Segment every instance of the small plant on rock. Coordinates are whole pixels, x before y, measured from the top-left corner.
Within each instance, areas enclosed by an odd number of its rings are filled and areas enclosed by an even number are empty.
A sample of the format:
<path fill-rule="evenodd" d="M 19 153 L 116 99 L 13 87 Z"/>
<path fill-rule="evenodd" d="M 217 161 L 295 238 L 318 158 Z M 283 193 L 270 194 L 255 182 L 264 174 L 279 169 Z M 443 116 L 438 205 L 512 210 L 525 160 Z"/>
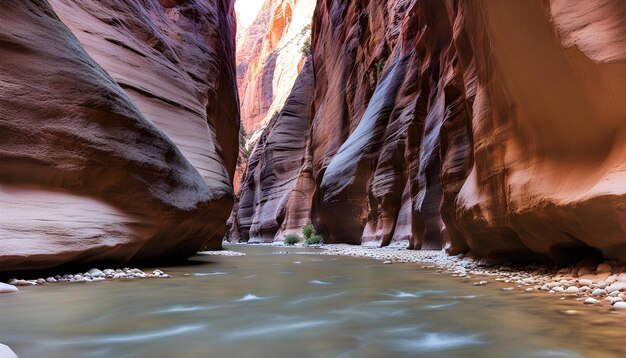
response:
<path fill-rule="evenodd" d="M 315 233 L 315 230 L 312 224 L 309 223 L 302 228 L 303 237 L 307 240 L 311 238 Z"/>
<path fill-rule="evenodd" d="M 322 242 L 322 238 L 320 235 L 314 234 L 311 237 L 306 240 L 305 239 L 305 244 L 308 245 L 321 244 Z"/>
<path fill-rule="evenodd" d="M 298 235 L 292 234 L 288 234 L 290 235 L 286 235 L 284 239 L 284 244 L 289 245 L 293 245 L 299 242 L 300 241 L 300 237 Z"/>

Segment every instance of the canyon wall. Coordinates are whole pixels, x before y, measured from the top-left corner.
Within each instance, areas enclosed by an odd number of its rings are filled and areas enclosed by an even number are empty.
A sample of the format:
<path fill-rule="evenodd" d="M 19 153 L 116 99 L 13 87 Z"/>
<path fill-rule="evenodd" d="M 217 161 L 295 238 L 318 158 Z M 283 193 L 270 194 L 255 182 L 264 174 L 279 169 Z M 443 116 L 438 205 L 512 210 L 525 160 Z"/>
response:
<path fill-rule="evenodd" d="M 235 68 L 235 27 L 232 1 L 228 0 L 141 0 L 72 1 L 68 0 L 29 0 L 14 3 L 4 9 L 0 23 L 0 257 L 0 271 L 53 267 L 66 263 L 111 262 L 119 264 L 135 260 L 156 260 L 187 258 L 203 246 L 220 247 L 233 199 L 232 181 L 237 157 L 239 120 Z"/>
<path fill-rule="evenodd" d="M 253 21 L 249 24 L 243 24 L 238 20 L 237 47 L 237 81 L 241 100 L 242 126 L 244 135 L 241 139 L 246 142 L 241 151 L 241 158 L 235 183 L 237 189 L 244 171 L 249 154 L 258 142 L 262 131 L 283 107 L 300 72 L 304 66 L 306 54 L 309 48 L 311 32 L 310 24 L 315 4 L 315 0 L 264 0 Z"/>
<path fill-rule="evenodd" d="M 626 260 L 626 102 L 619 100 L 626 92 L 626 26 L 623 21 L 626 5 L 619 0 L 595 0 L 576 7 L 564 0 L 530 1 L 318 0 L 312 23 L 311 74 L 302 73 L 281 113 L 265 128 L 245 174 L 231 230 L 231 240 L 256 241 L 282 241 L 284 235 L 310 220 L 328 243 L 349 243 L 376 246 L 396 245 L 417 249 L 446 248 L 451 255 L 468 251 L 491 262 L 510 260 L 550 260 L 564 264 L 597 250 L 607 258 Z"/>

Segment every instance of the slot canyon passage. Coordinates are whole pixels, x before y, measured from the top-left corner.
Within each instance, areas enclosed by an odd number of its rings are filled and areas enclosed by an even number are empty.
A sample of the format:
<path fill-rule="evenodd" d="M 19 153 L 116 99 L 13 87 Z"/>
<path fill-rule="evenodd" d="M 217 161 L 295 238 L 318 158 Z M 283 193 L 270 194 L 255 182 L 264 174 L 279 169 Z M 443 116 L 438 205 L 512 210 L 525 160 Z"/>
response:
<path fill-rule="evenodd" d="M 626 2 L 619 0 L 152 0 L 3 0 L 0 28 L 0 357 L 626 357 L 626 21 Z"/>

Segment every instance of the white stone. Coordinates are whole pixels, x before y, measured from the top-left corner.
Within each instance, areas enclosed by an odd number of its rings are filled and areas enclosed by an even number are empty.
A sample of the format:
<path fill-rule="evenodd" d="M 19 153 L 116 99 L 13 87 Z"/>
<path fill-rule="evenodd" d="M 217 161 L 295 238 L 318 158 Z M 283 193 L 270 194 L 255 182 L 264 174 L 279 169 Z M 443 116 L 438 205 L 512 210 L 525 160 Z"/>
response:
<path fill-rule="evenodd" d="M 579 288 L 575 286 L 571 286 L 564 290 L 566 291 L 563 292 L 568 293 L 579 293 Z"/>
<path fill-rule="evenodd" d="M 607 292 L 621 291 L 626 290 L 626 282 L 618 281 L 617 281 L 608 286 L 606 289 Z"/>
<path fill-rule="evenodd" d="M 593 282 L 589 279 L 581 279 L 577 282 L 581 285 L 584 286 L 590 286 Z"/>
<path fill-rule="evenodd" d="M 18 356 L 7 346 L 3 344 L 0 344 L 0 357 L 3 358 L 18 358 Z"/>
<path fill-rule="evenodd" d="M 607 293 L 606 292 L 604 289 L 600 289 L 598 288 L 592 291 L 592 295 L 596 296 L 600 296 Z"/>
<path fill-rule="evenodd" d="M 583 303 L 586 304 L 596 304 L 598 301 L 596 299 L 592 298 L 589 298 L 585 299 Z"/>
<path fill-rule="evenodd" d="M 552 290 L 556 292 L 561 293 L 565 291 L 565 289 L 563 287 L 559 286 L 555 287 L 553 287 Z"/>
<path fill-rule="evenodd" d="M 46 282 L 50 283 L 54 283 L 57 282 L 57 279 L 53 277 L 48 277 L 46 280 Z"/>
<path fill-rule="evenodd" d="M 0 294 L 3 293 L 11 293 L 18 292 L 19 290 L 18 288 L 12 285 L 7 284 L 3 283 L 0 283 Z M 0 349 L 0 353 L 2 352 Z"/>
<path fill-rule="evenodd" d="M 626 302 L 615 302 L 617 303 L 613 304 L 613 308 L 617 309 L 618 310 L 626 310 Z"/>
<path fill-rule="evenodd" d="M 94 268 L 86 272 L 92 276 L 90 277 L 100 277 L 104 275 L 104 271 L 103 273 L 100 269 Z"/>

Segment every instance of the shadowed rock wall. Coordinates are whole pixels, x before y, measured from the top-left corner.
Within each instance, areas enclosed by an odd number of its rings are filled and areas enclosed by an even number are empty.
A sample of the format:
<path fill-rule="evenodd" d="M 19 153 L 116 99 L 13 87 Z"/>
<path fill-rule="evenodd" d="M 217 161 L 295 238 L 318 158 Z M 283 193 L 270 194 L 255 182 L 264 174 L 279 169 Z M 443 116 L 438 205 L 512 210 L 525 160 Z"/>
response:
<path fill-rule="evenodd" d="M 140 260 L 185 258 L 193 254 L 203 245 L 219 248 L 233 197 L 231 182 L 235 167 L 239 119 L 234 67 L 234 19 L 231 1 L 128 1 L 118 0 L 98 1 L 30 0 L 17 2 L 5 7 L 0 27 L 0 270 L 45 268 L 67 263 L 106 261 L 117 263 Z"/>

